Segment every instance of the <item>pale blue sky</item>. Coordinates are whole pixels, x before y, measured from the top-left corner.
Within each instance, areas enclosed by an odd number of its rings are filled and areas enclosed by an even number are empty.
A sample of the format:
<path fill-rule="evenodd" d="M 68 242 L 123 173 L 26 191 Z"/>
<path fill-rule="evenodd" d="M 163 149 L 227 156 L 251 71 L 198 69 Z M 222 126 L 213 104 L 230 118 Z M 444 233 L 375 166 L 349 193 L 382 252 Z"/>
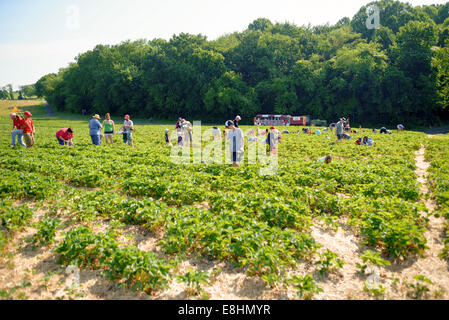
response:
<path fill-rule="evenodd" d="M 291 22 L 298 25 L 334 23 L 346 16 L 353 17 L 360 7 L 372 1 L 369 0 L 346 0 L 342 1 L 330 0 L 219 0 L 102 0 L 0 0 L 0 87 L 12 82 L 15 88 L 20 85 L 33 83 L 46 73 L 57 72 L 59 68 L 67 66 L 78 54 L 94 48 L 96 44 L 116 44 L 126 40 L 162 38 L 167 39 L 182 32 L 205 35 L 210 39 L 215 39 L 221 35 L 243 30 L 255 19 L 261 17 L 269 18 L 273 22 Z M 411 5 L 436 4 L 443 4 L 448 1 L 428 0 L 410 0 Z"/>

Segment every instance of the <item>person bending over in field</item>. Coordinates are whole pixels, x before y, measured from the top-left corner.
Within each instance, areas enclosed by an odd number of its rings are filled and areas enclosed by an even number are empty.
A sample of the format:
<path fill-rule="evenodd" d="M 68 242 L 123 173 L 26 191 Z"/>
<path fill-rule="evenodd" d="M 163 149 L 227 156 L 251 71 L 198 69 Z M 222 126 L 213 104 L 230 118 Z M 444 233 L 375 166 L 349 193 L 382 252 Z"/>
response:
<path fill-rule="evenodd" d="M 239 167 L 240 165 L 241 159 L 244 152 L 244 136 L 242 131 L 240 128 L 236 128 L 232 120 L 228 120 L 225 124 L 226 128 L 230 130 L 226 138 L 230 140 L 230 150 L 232 165 L 234 167 Z"/>
<path fill-rule="evenodd" d="M 73 146 L 73 141 L 72 141 L 74 134 L 73 135 L 73 130 L 70 128 L 64 128 L 56 132 L 56 137 L 60 145 L 64 145 Z"/>
<path fill-rule="evenodd" d="M 331 155 L 327 155 L 327 156 L 321 158 L 316 161 L 319 163 L 323 163 L 328 164 L 332 162 L 332 157 Z"/>
<path fill-rule="evenodd" d="M 24 112 L 25 120 L 23 123 L 23 126 L 20 128 L 23 130 L 23 134 L 25 141 L 26 147 L 29 148 L 33 147 L 35 142 L 35 137 L 34 139 L 35 133 L 35 129 L 33 120 L 31 119 L 32 115 L 29 111 Z"/>
<path fill-rule="evenodd" d="M 101 139 L 100 137 L 102 126 L 99 120 L 101 119 L 99 115 L 97 114 L 95 114 L 92 118 L 89 123 L 89 130 L 90 128 L 89 134 L 91 138 L 93 144 L 99 146 L 97 145 L 101 145 Z"/>
<path fill-rule="evenodd" d="M 357 145 L 362 145 L 362 138 L 358 138 L 355 143 Z"/>
<path fill-rule="evenodd" d="M 213 127 L 212 132 L 212 138 L 214 141 L 217 140 L 222 140 L 221 133 L 220 129 L 217 127 Z"/>
<path fill-rule="evenodd" d="M 363 139 L 363 145 L 372 146 L 374 145 L 374 141 L 373 139 L 366 136 Z"/>
<path fill-rule="evenodd" d="M 133 121 L 130 120 L 130 116 L 129 115 L 125 115 L 124 119 L 124 123 L 121 129 L 122 132 L 123 130 L 123 142 L 128 145 L 133 146 L 133 137 L 132 135 L 134 130 Z"/>
<path fill-rule="evenodd" d="M 106 144 L 113 144 L 113 136 L 115 132 L 115 125 L 114 121 L 110 118 L 110 114 L 108 113 L 106 113 L 105 118 L 106 118 L 103 122 L 105 140 Z"/>
<path fill-rule="evenodd" d="M 10 119 L 13 120 L 13 126 L 11 134 L 12 140 L 12 144 L 9 146 L 13 148 L 16 146 L 16 136 L 18 141 L 21 146 L 26 147 L 26 146 L 23 139 L 23 129 L 21 129 L 24 124 L 25 120 L 15 113 L 11 113 L 10 115 Z"/>

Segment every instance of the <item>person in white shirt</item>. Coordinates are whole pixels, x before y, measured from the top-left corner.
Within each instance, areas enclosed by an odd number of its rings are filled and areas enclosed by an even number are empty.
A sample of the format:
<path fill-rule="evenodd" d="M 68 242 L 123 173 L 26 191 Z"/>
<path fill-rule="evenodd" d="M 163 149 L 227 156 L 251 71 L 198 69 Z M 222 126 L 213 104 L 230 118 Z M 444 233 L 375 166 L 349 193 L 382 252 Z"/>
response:
<path fill-rule="evenodd" d="M 233 167 L 240 167 L 239 163 L 241 162 L 242 156 L 244 153 L 244 134 L 240 128 L 236 128 L 234 123 L 232 120 L 228 120 L 225 124 L 226 128 L 230 130 L 226 138 L 230 140 L 230 150 L 232 162 Z"/>
<path fill-rule="evenodd" d="M 125 115 L 125 119 L 124 124 L 121 129 L 122 132 L 123 130 L 123 139 L 124 143 L 129 145 L 132 146 L 133 146 L 133 138 L 132 134 L 134 130 L 133 123 L 134 122 L 130 120 L 130 116 L 129 115 Z"/>
<path fill-rule="evenodd" d="M 214 141 L 217 140 L 222 140 L 221 133 L 220 129 L 217 127 L 213 127 L 212 132 L 212 137 Z"/>
<path fill-rule="evenodd" d="M 192 144 L 193 139 L 192 136 L 193 128 L 192 124 L 188 121 L 184 119 L 182 119 L 181 126 L 183 134 L 183 139 L 186 143 L 186 145 L 190 144 L 190 147 L 192 147 L 193 142 Z"/>

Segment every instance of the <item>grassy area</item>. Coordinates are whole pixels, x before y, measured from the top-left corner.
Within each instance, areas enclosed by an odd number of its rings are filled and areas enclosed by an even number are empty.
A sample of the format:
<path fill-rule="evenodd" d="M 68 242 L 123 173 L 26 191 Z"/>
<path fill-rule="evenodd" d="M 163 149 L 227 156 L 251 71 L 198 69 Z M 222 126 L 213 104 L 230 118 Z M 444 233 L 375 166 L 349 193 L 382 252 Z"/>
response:
<path fill-rule="evenodd" d="M 37 116 L 38 115 L 45 115 L 45 111 L 43 107 L 44 102 L 45 101 L 36 99 L 37 100 L 0 100 L 0 116 L 7 115 L 12 111 L 14 107 L 18 107 L 22 112 L 26 109 L 33 113 L 33 116 L 35 112 Z"/>

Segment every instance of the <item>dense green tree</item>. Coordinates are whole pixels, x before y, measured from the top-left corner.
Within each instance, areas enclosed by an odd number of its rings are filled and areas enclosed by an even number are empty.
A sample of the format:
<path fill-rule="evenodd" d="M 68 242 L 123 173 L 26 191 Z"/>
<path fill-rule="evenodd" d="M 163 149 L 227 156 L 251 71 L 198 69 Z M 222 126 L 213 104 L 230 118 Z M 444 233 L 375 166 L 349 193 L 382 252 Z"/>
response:
<path fill-rule="evenodd" d="M 43 97 L 58 110 L 77 113 L 84 109 L 92 113 L 132 114 L 136 116 L 170 119 L 175 119 L 179 116 L 213 122 L 242 115 L 244 123 L 250 123 L 256 114 L 286 113 L 336 121 L 341 116 L 350 117 L 352 124 L 396 124 L 401 121 L 411 126 L 436 123 L 444 110 L 448 110 L 449 92 L 448 44 L 449 34 L 449 4 L 414 7 L 407 3 L 390 0 L 381 0 L 364 5 L 352 19 L 344 18 L 334 25 L 300 26 L 288 22 L 274 23 L 265 18 L 256 19 L 243 31 L 225 35 L 209 42 L 205 36 L 182 33 L 167 41 L 162 39 L 128 41 L 112 46 L 99 45 L 77 57 L 75 62 L 57 73 L 44 76 L 35 85 L 36 95 Z M 374 4 L 379 8 L 380 26 L 376 29 L 367 29 L 367 8 Z M 4 98 L 6 90 L 2 90 L 0 96 Z"/>

